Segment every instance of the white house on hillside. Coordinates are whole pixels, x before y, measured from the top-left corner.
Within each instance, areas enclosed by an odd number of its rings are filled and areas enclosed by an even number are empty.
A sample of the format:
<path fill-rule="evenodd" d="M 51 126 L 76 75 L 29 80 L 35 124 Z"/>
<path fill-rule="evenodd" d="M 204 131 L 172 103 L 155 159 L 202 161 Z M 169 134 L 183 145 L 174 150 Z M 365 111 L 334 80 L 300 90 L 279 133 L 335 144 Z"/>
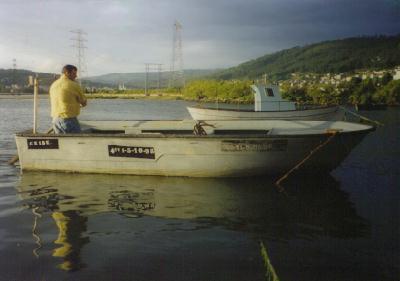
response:
<path fill-rule="evenodd" d="M 398 67 L 394 70 L 395 72 L 393 76 L 393 80 L 400 80 L 400 67 Z"/>

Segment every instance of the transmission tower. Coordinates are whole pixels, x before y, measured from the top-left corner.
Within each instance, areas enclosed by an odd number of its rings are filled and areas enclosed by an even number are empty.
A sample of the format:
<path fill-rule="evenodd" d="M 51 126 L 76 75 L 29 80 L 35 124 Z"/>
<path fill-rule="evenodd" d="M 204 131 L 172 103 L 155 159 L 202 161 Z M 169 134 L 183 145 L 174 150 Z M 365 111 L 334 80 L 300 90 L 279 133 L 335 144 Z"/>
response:
<path fill-rule="evenodd" d="M 183 87 L 185 84 L 183 69 L 183 63 L 182 40 L 181 33 L 182 29 L 182 25 L 176 20 L 173 27 L 173 38 L 172 59 L 171 66 L 170 70 L 171 76 L 169 83 L 169 87 Z"/>
<path fill-rule="evenodd" d="M 76 51 L 78 74 L 78 76 L 79 82 L 81 85 L 83 77 L 88 75 L 87 72 L 87 68 L 85 58 L 85 49 L 88 49 L 87 48 L 84 43 L 88 41 L 84 38 L 88 34 L 81 29 L 76 29 L 76 30 L 69 31 L 74 34 L 74 37 L 70 39 L 75 43 L 72 46 Z"/>
<path fill-rule="evenodd" d="M 148 93 L 149 85 L 149 76 L 151 72 L 157 71 L 157 88 L 160 89 L 161 89 L 161 80 L 162 64 L 156 63 L 145 63 L 145 95 L 149 94 Z"/>

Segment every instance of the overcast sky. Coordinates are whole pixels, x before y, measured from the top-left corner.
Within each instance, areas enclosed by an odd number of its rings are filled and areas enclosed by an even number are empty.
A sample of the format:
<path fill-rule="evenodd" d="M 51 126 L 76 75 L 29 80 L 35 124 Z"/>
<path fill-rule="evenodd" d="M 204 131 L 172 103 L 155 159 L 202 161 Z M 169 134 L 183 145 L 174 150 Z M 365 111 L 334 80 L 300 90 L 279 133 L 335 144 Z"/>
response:
<path fill-rule="evenodd" d="M 58 73 L 63 65 L 67 63 L 77 64 L 76 53 L 72 46 L 74 35 L 69 31 L 80 28 L 87 32 L 86 39 L 85 59 L 89 76 L 115 72 L 144 72 L 144 63 L 163 63 L 163 69 L 169 70 L 172 58 L 173 24 L 176 19 L 183 25 L 182 35 L 184 68 L 189 69 L 229 67 L 263 55 L 284 49 L 327 40 L 357 36 L 382 34 L 393 35 L 400 33 L 400 0 L 118 0 L 0 0 L 0 68 L 12 68 L 13 58 L 17 59 L 17 67 L 40 72 L 51 72 Z"/>

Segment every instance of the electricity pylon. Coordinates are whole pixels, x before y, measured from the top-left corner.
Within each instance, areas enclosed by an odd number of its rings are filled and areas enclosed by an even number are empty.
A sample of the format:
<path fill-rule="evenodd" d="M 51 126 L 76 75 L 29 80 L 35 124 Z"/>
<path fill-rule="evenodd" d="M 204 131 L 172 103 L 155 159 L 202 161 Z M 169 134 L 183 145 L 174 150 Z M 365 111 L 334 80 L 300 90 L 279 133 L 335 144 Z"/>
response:
<path fill-rule="evenodd" d="M 74 43 L 71 47 L 76 48 L 77 53 L 76 54 L 77 60 L 78 76 L 79 82 L 81 85 L 82 78 L 87 75 L 87 68 L 85 58 L 85 52 L 84 50 L 88 48 L 86 47 L 84 43 L 88 41 L 83 37 L 88 35 L 88 34 L 81 29 L 76 29 L 76 30 L 69 31 L 75 35 L 71 40 L 75 42 Z"/>
<path fill-rule="evenodd" d="M 169 83 L 169 87 L 183 87 L 185 84 L 183 69 L 183 63 L 182 40 L 182 35 L 181 37 L 182 25 L 177 21 L 175 21 L 173 29 L 173 38 L 172 59 L 170 73 L 171 77 Z"/>

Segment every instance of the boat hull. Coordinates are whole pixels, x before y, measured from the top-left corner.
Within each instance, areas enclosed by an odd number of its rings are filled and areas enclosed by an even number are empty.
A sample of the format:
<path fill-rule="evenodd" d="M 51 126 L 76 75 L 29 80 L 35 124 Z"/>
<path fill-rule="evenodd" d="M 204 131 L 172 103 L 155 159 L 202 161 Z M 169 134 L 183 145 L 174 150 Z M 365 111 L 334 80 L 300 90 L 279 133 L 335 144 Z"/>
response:
<path fill-rule="evenodd" d="M 369 132 L 365 130 L 356 132 L 340 133 L 334 136 L 328 134 L 306 135 L 249 137 L 245 139 L 237 137 L 179 136 L 167 137 L 163 136 L 143 137 L 131 135 L 101 135 L 95 136 L 88 134 L 66 135 L 16 135 L 16 141 L 22 170 L 60 171 L 67 172 L 117 174 L 205 177 L 236 177 L 260 175 L 282 174 L 290 169 L 307 157 L 311 156 L 302 168 L 313 171 L 322 169 L 327 170 L 335 168 L 362 139 Z"/>
<path fill-rule="evenodd" d="M 260 112 L 252 111 L 232 110 L 224 109 L 217 109 L 194 107 L 187 107 L 187 109 L 194 120 L 318 120 L 343 120 L 344 112 L 339 106 L 330 106 L 328 107 L 324 107 L 311 109 L 299 110 L 277 111 L 258 111 Z"/>

